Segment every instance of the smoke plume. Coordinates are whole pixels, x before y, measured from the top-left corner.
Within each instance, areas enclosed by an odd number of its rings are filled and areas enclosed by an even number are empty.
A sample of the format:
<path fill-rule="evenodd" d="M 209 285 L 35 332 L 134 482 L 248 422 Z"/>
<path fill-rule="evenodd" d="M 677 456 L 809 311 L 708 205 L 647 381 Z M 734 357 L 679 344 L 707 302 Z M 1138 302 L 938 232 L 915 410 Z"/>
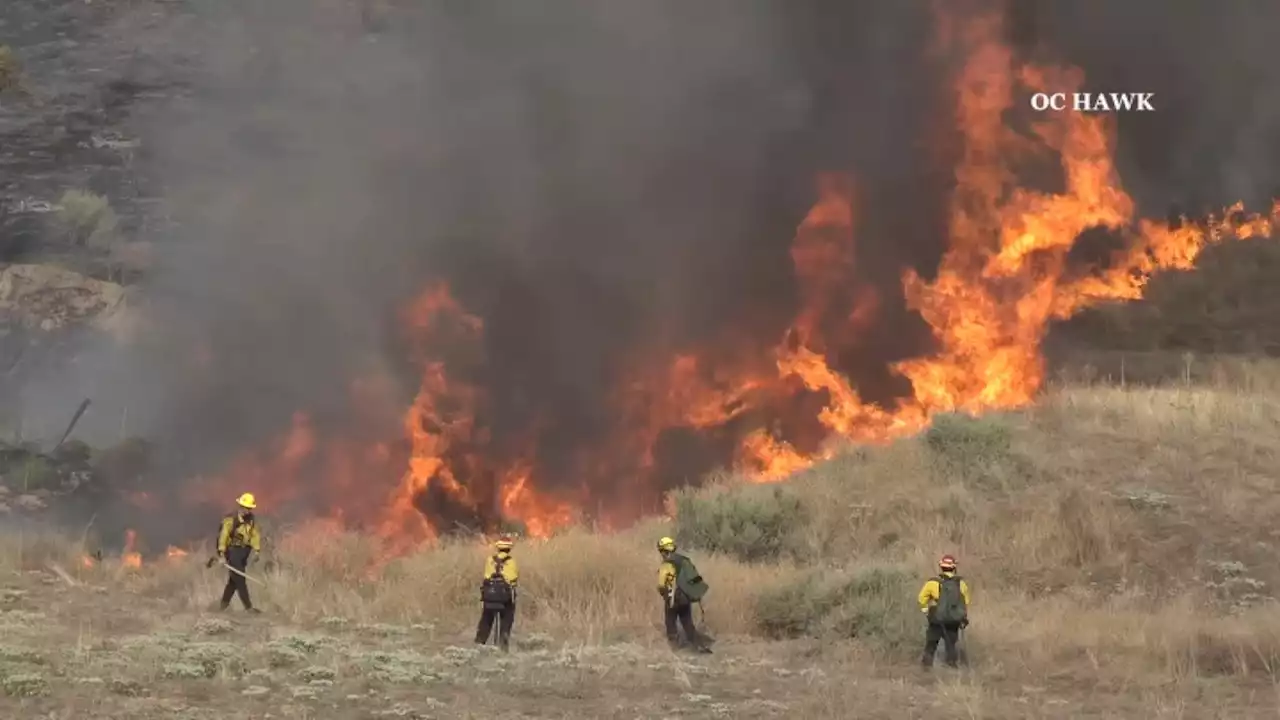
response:
<path fill-rule="evenodd" d="M 178 229 L 160 242 L 160 262 L 144 289 L 147 333 L 130 347 L 95 350 L 73 377 L 58 376 L 52 399 L 82 392 L 96 399 L 85 432 L 113 432 L 126 405 L 132 431 L 152 437 L 165 452 L 165 483 L 218 471 L 237 453 L 282 433 L 302 410 L 318 430 L 402 443 L 387 452 L 406 455 L 402 416 L 423 381 L 404 331 L 403 310 L 426 287 L 439 281 L 484 326 L 479 348 L 432 348 L 488 396 L 484 419 L 492 453 L 535 439 L 543 482 L 571 487 L 582 450 L 608 441 L 618 382 L 633 369 L 722 342 L 729 356 L 745 345 L 771 346 L 786 331 L 802 299 L 790 253 L 797 226 L 816 200 L 815 177 L 831 170 L 856 177 L 854 283 L 875 288 L 877 313 L 854 347 L 833 359 L 868 400 L 890 404 L 906 391 L 889 364 L 932 351 L 930 329 L 904 304 L 901 271 L 909 267 L 931 278 L 946 247 L 947 211 L 957 155 L 951 76 L 960 60 L 939 51 L 933 3 L 796 0 L 787 3 L 699 2 L 426 3 L 408 7 L 372 3 L 228 0 L 182 27 L 191 62 L 178 67 L 191 91 L 139 121 L 148 150 L 141 170 L 161 180 Z M 1163 217 L 1172 205 L 1194 212 L 1242 200 L 1260 204 L 1280 191 L 1280 69 L 1264 35 L 1280 9 L 1183 8 L 1152 0 L 1116 3 L 1018 0 L 1006 13 L 1007 39 L 1020 55 L 1084 69 L 1088 90 L 1155 92 L 1157 112 L 1119 117 L 1117 162 L 1141 215 Z M 696 461 L 668 463 L 666 485 L 688 481 L 713 463 L 695 452 Z"/>

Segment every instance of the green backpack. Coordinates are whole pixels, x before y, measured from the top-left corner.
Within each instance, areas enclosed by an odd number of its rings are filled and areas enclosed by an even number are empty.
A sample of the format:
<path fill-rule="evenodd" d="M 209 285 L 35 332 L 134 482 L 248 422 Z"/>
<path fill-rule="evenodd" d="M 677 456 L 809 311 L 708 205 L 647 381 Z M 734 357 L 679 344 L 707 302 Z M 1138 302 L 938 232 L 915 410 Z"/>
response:
<path fill-rule="evenodd" d="M 676 568 L 675 586 L 677 599 L 685 601 L 677 604 L 700 602 L 709 590 L 709 586 L 700 574 L 692 561 L 683 555 L 672 554 L 669 559 Z"/>
<path fill-rule="evenodd" d="M 950 577 L 942 576 L 936 579 L 939 585 L 939 595 L 934 615 L 934 622 L 941 624 L 959 624 L 967 619 L 967 607 L 961 589 L 961 579 L 957 574 Z"/>

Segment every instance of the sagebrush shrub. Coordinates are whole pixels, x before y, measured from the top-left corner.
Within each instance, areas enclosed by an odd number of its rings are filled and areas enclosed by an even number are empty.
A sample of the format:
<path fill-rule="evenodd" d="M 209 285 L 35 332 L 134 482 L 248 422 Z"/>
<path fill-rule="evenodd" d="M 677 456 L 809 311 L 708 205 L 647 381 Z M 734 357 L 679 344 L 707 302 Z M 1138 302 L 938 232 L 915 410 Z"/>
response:
<path fill-rule="evenodd" d="M 27 459 L 14 478 L 17 488 L 23 491 L 30 491 L 56 488 L 60 482 L 61 478 L 57 470 L 51 462 L 43 457 L 34 456 Z"/>
<path fill-rule="evenodd" d="M 20 90 L 22 85 L 20 65 L 11 48 L 5 45 L 0 45 L 0 93 Z"/>
<path fill-rule="evenodd" d="M 895 650 L 913 643 L 920 627 L 920 620 L 914 606 L 914 578 L 906 569 L 895 566 L 872 566 L 851 571 L 835 568 L 814 570 L 800 577 L 764 590 L 757 596 L 754 611 L 755 628 L 763 636 L 774 639 L 806 637 L 854 638 L 869 641 L 878 648 Z"/>
<path fill-rule="evenodd" d="M 1012 444 L 1012 431 L 1006 420 L 998 416 L 975 417 L 958 413 L 948 413 L 936 416 L 924 434 L 925 445 L 942 460 L 948 464 L 964 467 L 972 467 L 1004 459 L 1009 455 Z"/>
<path fill-rule="evenodd" d="M 118 239 L 119 220 L 108 200 L 104 197 L 84 190 L 67 190 L 58 201 L 59 210 L 51 216 L 52 231 L 57 238 L 71 245 L 101 247 L 109 246 Z"/>
<path fill-rule="evenodd" d="M 824 594 L 818 583 L 816 575 L 809 575 L 763 591 L 755 598 L 754 619 L 757 630 L 764 636 L 771 639 L 785 639 L 801 637 L 814 633 L 830 608 L 824 604 Z"/>
<path fill-rule="evenodd" d="M 676 536 L 680 542 L 701 549 L 728 554 L 747 562 L 777 559 L 793 546 L 793 532 L 805 522 L 807 513 L 800 499 L 792 489 L 780 485 L 727 484 L 700 489 L 683 489 L 674 494 Z"/>

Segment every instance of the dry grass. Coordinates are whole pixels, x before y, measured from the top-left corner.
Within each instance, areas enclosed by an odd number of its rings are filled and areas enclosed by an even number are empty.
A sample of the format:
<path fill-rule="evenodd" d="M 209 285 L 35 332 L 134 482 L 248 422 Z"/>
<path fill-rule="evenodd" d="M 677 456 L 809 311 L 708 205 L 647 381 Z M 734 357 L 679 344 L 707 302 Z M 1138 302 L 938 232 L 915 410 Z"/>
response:
<path fill-rule="evenodd" d="M 0 652 L 0 678 L 10 678 L 24 712 L 103 703 L 137 717 L 177 717 L 156 709 L 175 694 L 245 703 L 250 717 L 372 717 L 369 709 L 420 717 L 515 716 L 533 707 L 543 717 L 660 716 L 693 711 L 732 717 L 846 717 L 853 706 L 869 717 L 1270 717 L 1279 710 L 1280 618 L 1270 594 L 1275 582 L 1276 451 L 1280 396 L 1240 384 L 1134 388 L 1079 386 L 1057 388 L 1027 412 L 940 425 L 936 434 L 874 449 L 854 449 L 789 481 L 786 489 L 805 519 L 788 527 L 776 559 L 751 561 L 690 549 L 712 586 L 705 623 L 719 641 L 708 659 L 673 656 L 662 643 L 653 539 L 689 529 L 690 519 L 656 520 L 614 535 L 576 530 L 516 547 L 523 573 L 517 635 L 526 645 L 509 659 L 468 651 L 484 545 L 477 540 L 456 540 L 386 563 L 373 540 L 318 524 L 295 527 L 272 543 L 274 566 L 253 589 L 267 613 L 263 620 L 209 615 L 225 576 L 203 568 L 199 554 L 129 570 L 109 561 L 89 570 L 78 567 L 79 544 L 45 532 L 10 535 L 0 547 L 0 571 L 12 580 L 18 609 L 42 593 L 57 593 L 50 605 L 15 616 L 26 624 Z M 914 666 L 922 630 L 913 595 L 938 553 L 957 552 L 975 593 L 966 672 L 923 675 Z M 732 505 L 761 523 L 775 518 L 757 507 L 770 493 L 731 484 L 688 494 L 687 503 L 720 502 L 737 491 L 751 493 L 751 501 Z M 73 678 L 88 673 L 106 683 L 90 693 Z M 505 677 L 501 692 L 484 683 L 496 672 Z M 68 570 L 69 581 L 48 570 L 54 563 Z"/>

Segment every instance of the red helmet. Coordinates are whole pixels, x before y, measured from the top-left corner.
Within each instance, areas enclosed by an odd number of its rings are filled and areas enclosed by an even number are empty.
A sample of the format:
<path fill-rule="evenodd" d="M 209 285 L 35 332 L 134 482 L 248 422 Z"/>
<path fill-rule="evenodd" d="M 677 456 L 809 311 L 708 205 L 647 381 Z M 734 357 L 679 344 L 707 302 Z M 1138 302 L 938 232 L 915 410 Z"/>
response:
<path fill-rule="evenodd" d="M 946 571 L 954 571 L 957 567 L 957 563 L 955 557 L 949 554 L 941 557 L 939 561 L 939 569 Z"/>

